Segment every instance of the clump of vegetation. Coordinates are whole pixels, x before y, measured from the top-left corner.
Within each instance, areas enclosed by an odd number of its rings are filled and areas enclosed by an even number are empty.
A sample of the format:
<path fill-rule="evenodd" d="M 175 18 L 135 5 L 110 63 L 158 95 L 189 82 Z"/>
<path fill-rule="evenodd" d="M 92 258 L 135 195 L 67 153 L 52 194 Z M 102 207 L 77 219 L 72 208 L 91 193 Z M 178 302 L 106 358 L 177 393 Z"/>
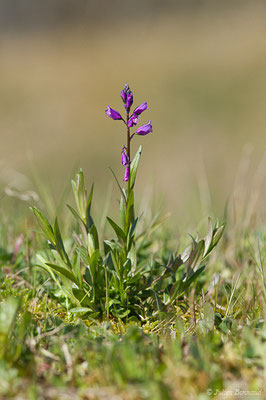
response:
<path fill-rule="evenodd" d="M 181 254 L 177 252 L 155 257 L 152 250 L 153 239 L 152 232 L 159 221 L 139 232 L 138 225 L 141 217 L 135 215 L 134 198 L 134 188 L 142 149 L 141 145 L 131 162 L 131 142 L 137 135 L 143 136 L 152 132 L 151 120 L 148 124 L 138 127 L 134 133 L 130 131 L 138 124 L 139 117 L 147 108 L 146 101 L 135 108 L 132 114 L 133 94 L 127 84 L 121 94 L 125 109 L 125 118 L 117 111 L 108 106 L 105 114 L 114 120 L 120 120 L 125 125 L 127 144 L 123 146 L 121 156 L 122 164 L 125 168 L 124 180 L 127 184 L 127 189 L 123 188 L 114 174 L 121 193 L 120 208 L 120 224 L 109 217 L 107 219 L 117 238 L 104 239 L 101 243 L 91 210 L 93 197 L 93 186 L 87 194 L 83 172 L 79 172 L 72 184 L 77 209 L 67 205 L 77 222 L 73 237 L 68 246 L 64 245 L 57 218 L 52 226 L 42 212 L 36 208 L 32 209 L 49 244 L 49 249 L 38 255 L 38 265 L 50 273 L 63 294 L 67 297 L 66 307 L 71 312 L 82 314 L 84 318 L 96 318 L 103 319 L 111 317 L 146 322 L 163 314 L 171 316 L 178 304 L 186 302 L 189 292 L 204 269 L 207 258 L 222 236 L 224 225 L 219 226 L 218 222 L 213 226 L 210 219 L 207 236 L 203 239 L 193 238 L 190 246 Z"/>

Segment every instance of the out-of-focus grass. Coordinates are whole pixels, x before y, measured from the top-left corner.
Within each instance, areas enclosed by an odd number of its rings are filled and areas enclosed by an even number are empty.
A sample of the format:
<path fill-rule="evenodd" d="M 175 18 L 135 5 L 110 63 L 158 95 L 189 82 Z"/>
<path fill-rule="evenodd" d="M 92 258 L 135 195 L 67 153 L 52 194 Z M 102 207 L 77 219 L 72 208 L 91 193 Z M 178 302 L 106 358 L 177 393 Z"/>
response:
<path fill-rule="evenodd" d="M 121 110 L 119 92 L 124 83 L 128 82 L 135 93 L 136 104 L 148 100 L 149 109 L 140 119 L 144 122 L 151 118 L 155 133 L 144 138 L 144 148 L 139 181 L 139 193 L 142 197 L 154 190 L 164 199 L 165 207 L 182 223 L 193 222 L 200 215 L 213 212 L 221 215 L 226 201 L 231 194 L 237 169 L 245 146 L 250 143 L 252 149 L 250 175 L 245 178 L 246 185 L 251 185 L 254 170 L 262 158 L 265 148 L 266 26 L 266 8 L 253 6 L 232 12 L 206 13 L 187 15 L 174 15 L 144 22 L 102 26 L 93 28 L 1 36 L 0 88 L 0 117 L 2 178 L 10 167 L 29 174 L 29 157 L 38 166 L 43 177 L 60 193 L 75 162 L 83 167 L 89 180 L 97 181 L 96 190 L 99 194 L 107 188 L 112 178 L 107 167 L 111 165 L 122 179 L 122 169 L 120 165 L 120 149 L 124 143 L 121 125 L 105 117 L 104 112 L 107 103 Z"/>

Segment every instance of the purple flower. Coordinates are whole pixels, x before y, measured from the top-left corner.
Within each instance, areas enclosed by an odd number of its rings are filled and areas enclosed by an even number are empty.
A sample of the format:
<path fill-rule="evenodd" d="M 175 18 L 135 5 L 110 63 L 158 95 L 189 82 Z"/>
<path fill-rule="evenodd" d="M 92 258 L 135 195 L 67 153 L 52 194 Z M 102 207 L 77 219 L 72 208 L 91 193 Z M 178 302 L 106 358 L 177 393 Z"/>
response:
<path fill-rule="evenodd" d="M 123 181 L 127 182 L 129 180 L 130 172 L 130 167 L 128 166 L 127 165 L 124 176 Z"/>
<path fill-rule="evenodd" d="M 146 135 L 151 132 L 152 132 L 152 128 L 151 121 L 148 121 L 150 122 L 146 124 L 142 126 L 141 126 L 137 129 L 136 134 L 141 135 Z"/>
<path fill-rule="evenodd" d="M 138 116 L 134 114 L 129 118 L 128 123 L 128 127 L 133 127 L 131 126 L 137 125 L 138 121 Z"/>
<path fill-rule="evenodd" d="M 126 107 L 127 111 L 129 111 L 133 102 L 133 94 L 130 90 L 127 95 L 126 102 Z"/>
<path fill-rule="evenodd" d="M 134 110 L 134 114 L 136 115 L 140 115 L 143 112 L 148 108 L 147 106 L 147 102 L 145 102 L 141 104 Z"/>
<path fill-rule="evenodd" d="M 120 113 L 113 109 L 112 109 L 109 105 L 105 111 L 105 113 L 106 115 L 114 120 L 121 120 L 122 118 L 120 114 Z"/>
<path fill-rule="evenodd" d="M 122 89 L 121 93 L 121 97 L 123 102 L 126 103 L 127 95 L 124 89 L 123 91 Z"/>
<path fill-rule="evenodd" d="M 125 147 L 124 147 L 121 153 L 121 155 L 122 165 L 125 166 L 129 164 L 129 158 L 127 153 Z"/>

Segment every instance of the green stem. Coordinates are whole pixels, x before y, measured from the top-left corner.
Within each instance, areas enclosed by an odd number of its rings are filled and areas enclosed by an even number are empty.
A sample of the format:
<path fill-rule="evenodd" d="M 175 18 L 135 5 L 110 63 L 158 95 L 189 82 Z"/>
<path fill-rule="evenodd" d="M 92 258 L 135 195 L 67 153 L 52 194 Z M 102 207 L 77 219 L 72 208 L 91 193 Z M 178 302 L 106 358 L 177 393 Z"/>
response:
<path fill-rule="evenodd" d="M 127 153 L 129 160 L 129 168 L 131 163 L 130 148 L 130 128 L 128 126 L 129 117 L 129 113 L 127 110 L 126 114 L 127 116 L 126 120 L 127 124 L 126 122 L 127 128 Z M 127 198 L 129 198 L 130 188 L 130 177 L 129 175 L 128 185 L 128 189 Z"/>

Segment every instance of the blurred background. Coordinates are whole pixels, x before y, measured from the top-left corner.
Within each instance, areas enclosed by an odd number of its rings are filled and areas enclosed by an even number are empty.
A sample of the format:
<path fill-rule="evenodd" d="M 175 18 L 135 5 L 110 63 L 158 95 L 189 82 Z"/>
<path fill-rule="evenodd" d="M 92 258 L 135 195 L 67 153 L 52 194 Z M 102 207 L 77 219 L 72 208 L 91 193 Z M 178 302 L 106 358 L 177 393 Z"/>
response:
<path fill-rule="evenodd" d="M 265 189 L 266 63 L 266 2 L 257 0 L 206 1 L 150 0 L 141 1 L 73 0 L 0 0 L 0 125 L 1 141 L 0 152 L 2 197 L 18 197 L 35 189 L 36 173 L 46 189 L 54 193 L 55 203 L 69 183 L 74 170 L 83 167 L 89 184 L 95 181 L 97 206 L 99 211 L 108 197 L 114 206 L 119 195 L 108 167 L 112 167 L 122 181 L 123 169 L 120 163 L 120 151 L 125 142 L 123 124 L 106 117 L 104 112 L 108 104 L 122 112 L 120 92 L 127 82 L 134 93 L 135 106 L 144 101 L 148 102 L 149 110 L 142 114 L 140 123 L 152 122 L 154 132 L 146 137 L 136 137 L 133 146 L 135 151 L 139 144 L 143 144 L 143 153 L 137 183 L 137 195 L 141 204 L 169 211 L 178 226 L 194 226 L 208 215 L 223 216 L 226 203 L 234 198 L 234 208 L 251 201 L 253 209 L 260 209 L 259 218 L 263 219 Z"/>

